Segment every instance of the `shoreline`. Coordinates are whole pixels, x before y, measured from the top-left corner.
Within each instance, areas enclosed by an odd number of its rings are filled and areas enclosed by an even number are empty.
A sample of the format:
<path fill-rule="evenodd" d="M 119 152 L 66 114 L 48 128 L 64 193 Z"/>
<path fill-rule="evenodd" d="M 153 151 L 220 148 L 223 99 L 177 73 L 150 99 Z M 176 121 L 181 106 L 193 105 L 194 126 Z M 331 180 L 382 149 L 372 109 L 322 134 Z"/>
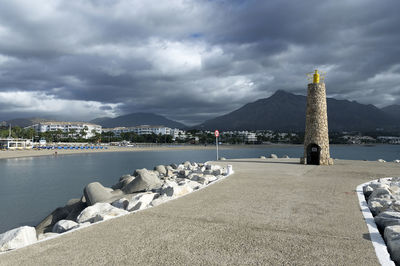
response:
<path fill-rule="evenodd" d="M 60 155 L 86 154 L 93 153 L 122 152 L 132 152 L 155 151 L 185 150 L 214 150 L 216 149 L 215 145 L 206 145 L 208 146 L 200 145 L 156 145 L 140 146 L 140 144 L 136 147 L 129 147 L 111 146 L 107 146 L 108 149 L 90 150 L 63 150 L 65 149 L 57 150 L 8 150 L 4 151 L 0 150 L 0 160 L 5 159 L 9 159 L 33 157 L 50 156 L 55 156 L 55 151 L 57 151 L 57 156 Z M 271 148 L 294 147 L 303 147 L 303 144 L 282 144 L 279 143 L 275 144 L 251 144 L 223 145 L 219 145 L 219 150 L 242 149 L 256 149 Z M 370 146 L 363 144 L 332 144 L 329 146 Z M 391 145 L 389 144 L 376 144 L 373 146 L 386 145 Z"/>
<path fill-rule="evenodd" d="M 201 145 L 175 145 L 177 146 L 169 145 L 164 146 L 160 144 L 160 146 L 138 147 L 130 147 L 108 146 L 107 145 L 108 149 L 96 150 L 63 150 L 65 149 L 57 150 L 30 150 L 0 151 L 0 159 L 10 159 L 31 157 L 50 156 L 68 155 L 77 154 L 102 153 L 115 152 L 132 152 L 155 151 L 182 150 L 213 150 L 217 148 L 213 145 L 209 145 L 205 146 Z M 220 150 L 231 149 L 256 148 L 277 147 L 302 146 L 295 144 L 272 144 L 270 145 L 220 145 L 219 148 Z M 57 151 L 57 155 L 55 155 L 55 151 Z"/>

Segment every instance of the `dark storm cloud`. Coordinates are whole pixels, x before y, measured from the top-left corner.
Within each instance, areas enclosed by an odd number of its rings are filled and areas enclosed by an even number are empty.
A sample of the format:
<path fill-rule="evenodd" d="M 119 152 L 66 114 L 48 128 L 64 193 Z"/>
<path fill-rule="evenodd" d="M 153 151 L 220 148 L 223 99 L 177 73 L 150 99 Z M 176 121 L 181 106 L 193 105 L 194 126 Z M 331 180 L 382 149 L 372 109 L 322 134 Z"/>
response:
<path fill-rule="evenodd" d="M 0 13 L 0 117 L 31 115 L 54 115 L 76 120 L 93 118 L 97 116 L 112 116 L 132 112 L 155 112 L 189 124 L 197 123 L 209 118 L 232 111 L 246 103 L 270 96 L 277 88 L 304 94 L 307 81 L 305 74 L 317 67 L 327 72 L 327 95 L 383 106 L 400 102 L 400 18 L 397 14 L 400 3 L 394 0 L 385 2 L 356 0 L 346 1 L 200 1 L 190 0 L 152 1 L 105 0 L 101 1 L 21 1 L 3 1 Z"/>

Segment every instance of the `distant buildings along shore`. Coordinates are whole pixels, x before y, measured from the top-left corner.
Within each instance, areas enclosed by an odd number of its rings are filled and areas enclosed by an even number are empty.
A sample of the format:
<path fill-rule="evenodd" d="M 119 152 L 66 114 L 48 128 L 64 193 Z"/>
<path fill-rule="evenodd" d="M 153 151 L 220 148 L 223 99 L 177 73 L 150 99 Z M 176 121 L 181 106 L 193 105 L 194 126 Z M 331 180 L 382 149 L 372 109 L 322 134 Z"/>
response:
<path fill-rule="evenodd" d="M 128 127 L 121 127 L 109 128 L 105 128 L 102 130 L 104 133 L 111 132 L 117 137 L 120 137 L 122 133 L 134 133 L 138 135 L 154 134 L 159 135 L 159 134 L 164 135 L 171 135 L 173 140 L 178 139 L 182 139 L 186 138 L 186 132 L 183 130 L 178 129 L 174 129 L 167 127 L 163 126 L 141 125 L 142 126 Z"/>
<path fill-rule="evenodd" d="M 100 125 L 95 124 L 86 122 L 41 122 L 28 127 L 26 128 L 33 128 L 37 133 L 56 132 L 62 132 L 68 137 L 76 138 L 80 137 L 85 139 L 89 139 L 93 137 L 97 134 L 112 132 L 115 136 L 119 137 L 123 133 L 127 133 L 131 132 L 140 135 L 153 134 L 160 135 L 171 135 L 173 139 L 186 138 L 186 132 L 179 129 L 175 129 L 163 126 L 149 125 L 143 125 L 131 127 L 126 127 L 104 128 Z"/>
<path fill-rule="evenodd" d="M 33 128 L 36 132 L 40 133 L 51 132 L 55 132 L 60 131 L 64 133 L 67 133 L 68 137 L 76 138 L 79 137 L 86 139 L 89 139 L 93 137 L 97 134 L 101 134 L 102 130 L 102 126 L 90 123 L 84 122 L 43 122 L 27 127 L 28 128 Z"/>

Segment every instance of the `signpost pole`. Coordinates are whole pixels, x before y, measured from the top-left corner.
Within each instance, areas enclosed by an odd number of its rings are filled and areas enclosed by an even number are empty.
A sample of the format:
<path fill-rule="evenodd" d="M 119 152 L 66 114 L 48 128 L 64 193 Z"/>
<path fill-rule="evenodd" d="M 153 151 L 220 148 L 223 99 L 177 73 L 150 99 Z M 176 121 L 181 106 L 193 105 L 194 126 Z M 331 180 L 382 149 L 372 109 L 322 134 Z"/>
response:
<path fill-rule="evenodd" d="M 218 136 L 216 136 L 216 148 L 217 160 L 217 162 L 219 157 L 218 154 Z"/>
<path fill-rule="evenodd" d="M 214 135 L 215 133 L 216 141 L 216 146 L 217 158 L 217 162 L 219 158 L 218 151 L 218 140 L 219 134 L 220 134 L 218 130 L 215 130 Z"/>

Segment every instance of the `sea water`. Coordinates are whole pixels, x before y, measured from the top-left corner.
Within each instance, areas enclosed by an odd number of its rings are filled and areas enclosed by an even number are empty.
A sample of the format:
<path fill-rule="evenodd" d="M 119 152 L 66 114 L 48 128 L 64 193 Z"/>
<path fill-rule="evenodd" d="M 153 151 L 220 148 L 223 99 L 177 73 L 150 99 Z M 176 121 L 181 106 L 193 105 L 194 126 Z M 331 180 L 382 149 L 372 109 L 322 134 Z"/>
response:
<path fill-rule="evenodd" d="M 89 182 L 99 182 L 105 186 L 110 186 L 118 182 L 119 177 L 125 174 L 132 174 L 135 169 L 142 168 L 150 169 L 159 164 L 181 163 L 188 160 L 190 161 L 203 162 L 216 159 L 216 150 L 188 150 L 96 153 L 84 153 L 80 154 L 6 159 L 0 159 L 0 233 L 19 226 L 26 225 L 35 226 L 54 209 L 65 205 L 70 198 L 80 198 L 83 193 L 83 189 Z M 372 160 L 383 159 L 389 161 L 400 159 L 400 145 L 353 146 L 339 145 L 331 145 L 331 158 L 362 160 Z M 219 149 L 219 156 L 228 158 L 257 158 L 262 155 L 268 157 L 272 152 L 280 157 L 287 155 L 295 159 L 303 155 L 303 146 L 292 146 L 249 146 L 249 148 L 231 149 Z"/>

